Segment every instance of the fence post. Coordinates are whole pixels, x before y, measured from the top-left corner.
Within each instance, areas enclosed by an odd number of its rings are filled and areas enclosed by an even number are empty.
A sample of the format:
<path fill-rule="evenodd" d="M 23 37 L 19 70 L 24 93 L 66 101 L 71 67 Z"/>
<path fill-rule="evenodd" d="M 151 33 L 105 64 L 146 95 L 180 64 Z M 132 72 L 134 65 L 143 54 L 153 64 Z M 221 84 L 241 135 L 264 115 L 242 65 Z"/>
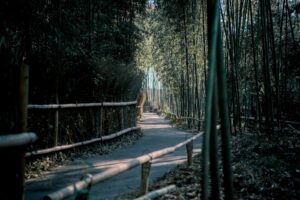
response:
<path fill-rule="evenodd" d="M 100 114 L 101 110 L 100 112 L 97 108 L 96 113 L 95 120 L 96 132 L 96 136 L 97 138 L 101 136 L 100 135 L 101 129 L 100 130 L 101 126 L 100 128 L 101 121 Z"/>
<path fill-rule="evenodd" d="M 187 156 L 187 160 L 188 166 L 191 166 L 193 161 L 193 156 L 192 158 L 193 152 L 193 141 L 190 142 L 186 144 Z"/>
<path fill-rule="evenodd" d="M 148 191 L 149 180 L 149 176 L 151 168 L 151 161 L 149 161 L 147 162 L 143 164 L 142 163 L 141 170 L 141 182 L 140 195 L 145 195 Z"/>
<path fill-rule="evenodd" d="M 121 130 L 125 129 L 124 128 L 124 111 L 123 107 L 119 107 L 121 108 L 120 112 L 121 118 Z"/>
<path fill-rule="evenodd" d="M 104 115 L 103 106 L 101 106 L 100 111 L 100 132 L 99 136 L 101 136 L 103 132 L 103 121 Z"/>
<path fill-rule="evenodd" d="M 54 146 L 58 146 L 58 142 L 59 126 L 59 111 L 57 108 L 55 111 L 55 118 L 54 133 Z"/>
<path fill-rule="evenodd" d="M 87 174 L 83 176 L 79 179 L 82 180 L 83 180 L 88 183 L 88 187 L 85 189 L 81 189 L 83 190 L 78 191 L 78 193 L 75 199 L 76 200 L 88 200 L 89 198 L 89 193 L 92 185 L 93 177 L 91 174 Z"/>

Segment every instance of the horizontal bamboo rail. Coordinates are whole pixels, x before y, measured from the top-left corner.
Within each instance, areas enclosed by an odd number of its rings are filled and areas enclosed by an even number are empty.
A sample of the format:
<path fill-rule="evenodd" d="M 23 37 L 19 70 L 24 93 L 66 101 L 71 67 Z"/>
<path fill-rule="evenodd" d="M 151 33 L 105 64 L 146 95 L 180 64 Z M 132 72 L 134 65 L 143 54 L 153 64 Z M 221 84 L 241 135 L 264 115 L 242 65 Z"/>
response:
<path fill-rule="evenodd" d="M 196 135 L 174 146 L 166 148 L 146 154 L 143 155 L 130 160 L 131 161 L 125 162 L 127 163 L 120 164 L 116 167 L 112 168 L 100 173 L 93 175 L 92 180 L 92 185 L 94 185 L 100 182 L 112 177 L 116 175 L 143 164 L 151 161 L 156 158 L 172 153 L 181 147 L 185 145 L 186 145 L 199 137 L 204 133 L 202 132 L 201 132 Z M 60 200 L 70 196 L 74 195 L 76 191 L 82 190 L 88 188 L 89 184 L 88 185 L 89 182 L 84 179 L 79 181 L 57 191 L 45 196 L 43 199 L 46 200 Z"/>
<path fill-rule="evenodd" d="M 170 115 L 175 117 L 175 119 L 180 120 L 180 119 L 187 120 L 192 120 L 200 122 L 203 122 L 205 120 L 203 119 L 199 119 L 191 117 L 179 116 L 177 114 L 169 112 L 164 112 L 165 114 Z"/>
<path fill-rule="evenodd" d="M 44 149 L 35 151 L 29 152 L 26 153 L 26 157 L 27 157 L 46 154 L 55 152 L 69 149 L 77 147 L 91 144 L 97 142 L 101 141 L 105 141 L 110 140 L 117 137 L 129 132 L 137 130 L 140 130 L 140 127 L 132 127 L 120 131 L 116 133 L 89 140 L 72 144 L 58 146 L 51 148 Z"/>
<path fill-rule="evenodd" d="M 108 102 L 94 103 L 90 103 L 56 104 L 49 104 L 45 105 L 33 104 L 26 105 L 29 110 L 53 110 L 55 111 L 54 130 L 54 143 L 53 145 L 54 147 L 26 153 L 26 157 L 28 157 L 38 155 L 46 154 L 76 147 L 88 144 L 102 140 L 108 140 L 107 137 L 111 137 L 113 138 L 118 136 L 118 134 L 124 134 L 125 132 L 132 131 L 127 129 L 118 132 L 114 137 L 114 133 L 110 136 L 106 136 L 99 138 L 93 139 L 88 141 L 80 142 L 74 144 L 58 146 L 59 134 L 59 113 L 61 109 L 87 108 L 97 108 L 97 107 L 101 108 L 100 126 L 100 130 L 102 130 L 103 111 L 103 107 L 121 107 L 120 116 L 121 114 L 121 129 L 124 129 L 124 112 L 122 107 L 129 106 L 136 106 L 137 102 L 138 101 L 131 101 L 127 102 Z M 95 135 L 99 136 L 99 132 L 97 128 L 97 134 Z M 122 132 L 125 131 L 124 133 Z"/>
<path fill-rule="evenodd" d="M 156 198 L 165 194 L 167 194 L 175 191 L 176 189 L 176 185 L 170 185 L 161 189 L 150 192 L 147 194 L 138 198 L 134 199 L 135 200 L 150 200 Z"/>
<path fill-rule="evenodd" d="M 128 102 L 111 102 L 93 103 L 87 103 L 69 104 L 50 104 L 44 105 L 34 104 L 30 104 L 26 107 L 29 109 L 38 109 L 42 110 L 55 109 L 63 109 L 78 108 L 97 107 L 114 107 L 127 106 L 136 105 L 137 103 L 137 101 L 132 101 Z"/>
<path fill-rule="evenodd" d="M 37 139 L 37 137 L 35 133 L 17 133 L 19 134 L 1 135 L 0 138 L 0 149 L 7 148 L 16 147 L 20 147 L 28 145 L 35 142 Z"/>
<path fill-rule="evenodd" d="M 300 122 L 293 121 L 283 120 L 278 121 L 280 122 L 280 123 L 291 124 L 296 125 L 300 125 Z M 248 120 L 255 120 L 255 117 L 248 116 L 250 117 L 241 116 L 241 119 Z M 262 117 L 262 121 L 266 121 L 266 118 L 264 117 Z M 276 123 L 277 121 L 277 120 L 274 119 L 273 122 Z M 257 122 L 259 120 L 257 116 L 257 120 L 256 118 Z"/>

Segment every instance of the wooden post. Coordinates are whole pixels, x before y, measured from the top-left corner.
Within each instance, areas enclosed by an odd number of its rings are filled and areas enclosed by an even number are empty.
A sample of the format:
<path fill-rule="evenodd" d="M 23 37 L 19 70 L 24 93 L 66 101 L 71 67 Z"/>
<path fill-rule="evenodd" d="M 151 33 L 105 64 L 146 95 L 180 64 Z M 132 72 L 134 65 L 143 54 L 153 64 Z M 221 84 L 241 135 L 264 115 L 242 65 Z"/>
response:
<path fill-rule="evenodd" d="M 191 166 L 193 161 L 193 141 L 190 142 L 186 144 L 187 156 L 187 160 L 188 166 Z"/>
<path fill-rule="evenodd" d="M 3 91 L 0 91 L 4 94 L 2 97 L 4 101 L 4 106 L 1 107 L 0 120 L 1 128 L 0 133 L 1 135 L 8 134 L 13 134 L 25 132 L 27 128 L 27 114 L 28 92 L 28 82 L 29 72 L 27 65 L 22 65 L 18 66 L 10 66 L 9 70 L 4 68 L 3 74 L 7 73 L 10 76 L 2 76 L 8 87 L 2 87 Z M 0 149 L 0 155 L 1 159 L 0 172 L 1 179 L 0 186 L 0 199 L 7 200 L 13 199 L 20 200 L 24 199 L 24 176 L 25 156 L 24 147 L 7 147 L 9 148 Z"/>
<path fill-rule="evenodd" d="M 54 134 L 54 146 L 58 146 L 58 142 L 59 126 L 59 111 L 57 108 L 55 111 L 55 119 Z"/>
<path fill-rule="evenodd" d="M 140 195 L 145 195 L 148 191 L 149 180 L 149 176 L 151 168 L 151 161 L 149 161 L 147 162 L 143 164 L 142 163 L 141 170 L 141 182 Z"/>
<path fill-rule="evenodd" d="M 100 110 L 100 134 L 98 135 L 102 135 L 103 131 L 103 125 L 104 113 L 103 109 L 105 108 L 101 107 Z"/>
<path fill-rule="evenodd" d="M 91 174 L 87 174 L 83 176 L 79 179 L 82 181 L 83 181 L 87 182 L 88 186 L 86 189 L 79 190 L 75 199 L 76 200 L 88 200 L 89 198 L 89 194 L 92 184 L 93 176 Z"/>
<path fill-rule="evenodd" d="M 59 126 L 59 109 L 58 107 L 55 111 L 55 118 L 54 133 L 54 146 L 58 146 L 58 142 Z M 56 97 L 55 95 L 56 104 L 59 104 L 58 88 L 59 87 L 58 78 L 56 81 Z"/>
<path fill-rule="evenodd" d="M 97 109 L 96 112 L 95 127 L 96 125 L 96 137 L 99 138 L 100 136 L 100 132 L 101 132 L 100 128 L 102 127 L 100 127 L 101 121 L 100 123 L 101 118 L 100 117 L 100 112 L 102 112 Z"/>

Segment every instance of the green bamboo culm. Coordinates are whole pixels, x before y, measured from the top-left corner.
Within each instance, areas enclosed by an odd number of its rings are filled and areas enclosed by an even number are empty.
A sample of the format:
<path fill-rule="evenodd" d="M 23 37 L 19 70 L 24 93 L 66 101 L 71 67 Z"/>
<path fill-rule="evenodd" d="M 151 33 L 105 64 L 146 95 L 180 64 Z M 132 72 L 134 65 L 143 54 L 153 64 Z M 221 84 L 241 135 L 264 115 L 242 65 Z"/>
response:
<path fill-rule="evenodd" d="M 221 121 L 222 147 L 223 168 L 224 176 L 224 189 L 225 199 L 233 199 L 232 182 L 231 153 L 231 141 L 230 124 L 228 106 L 228 102 L 226 80 L 226 75 L 224 63 L 223 47 L 220 23 L 220 0 L 207 0 L 207 14 L 208 36 L 208 71 L 207 94 L 206 99 L 205 122 L 205 129 L 203 141 L 203 155 L 202 166 L 203 172 L 202 195 L 202 199 L 207 200 L 209 197 L 209 161 L 212 164 L 217 162 L 217 156 L 210 155 L 211 153 L 216 154 L 216 151 L 209 152 L 215 148 L 210 147 L 210 142 L 214 145 L 218 144 L 211 141 L 211 137 L 216 137 L 211 134 L 216 134 L 215 120 L 217 119 L 218 113 L 217 109 L 213 109 L 214 103 L 219 104 L 219 108 Z M 219 193 L 220 195 L 218 177 L 214 177 L 218 174 L 216 166 L 211 168 L 212 182 L 212 198 L 216 199 L 220 198 Z M 218 95 L 218 103 L 214 99 L 214 94 L 219 94 Z M 218 93 L 216 92 L 217 88 L 219 88 Z"/>
<path fill-rule="evenodd" d="M 232 164 L 231 151 L 231 139 L 230 122 L 228 104 L 227 89 L 226 78 L 226 74 L 224 62 L 224 57 L 222 37 L 221 30 L 218 34 L 217 51 L 217 75 L 218 83 L 219 111 L 221 122 L 221 129 L 222 147 L 222 151 L 224 180 L 224 188 L 225 200 L 230 200 L 234 199 L 233 196 L 233 184 L 232 167 L 231 162 Z M 219 23 L 219 31 L 221 29 Z"/>
<path fill-rule="evenodd" d="M 208 24 L 208 75 L 206 93 L 205 119 L 205 124 L 203 140 L 202 167 L 202 198 L 204 200 L 208 200 L 209 182 L 209 163 L 210 151 L 209 153 L 210 147 L 210 139 L 212 119 L 215 117 L 216 113 L 213 113 L 213 101 L 214 85 L 216 74 L 216 51 L 218 27 L 218 22 L 217 24 L 218 17 L 213 13 L 216 13 L 218 8 L 215 0 L 211 1 L 207 0 L 207 10 L 208 18 L 207 16 Z"/>

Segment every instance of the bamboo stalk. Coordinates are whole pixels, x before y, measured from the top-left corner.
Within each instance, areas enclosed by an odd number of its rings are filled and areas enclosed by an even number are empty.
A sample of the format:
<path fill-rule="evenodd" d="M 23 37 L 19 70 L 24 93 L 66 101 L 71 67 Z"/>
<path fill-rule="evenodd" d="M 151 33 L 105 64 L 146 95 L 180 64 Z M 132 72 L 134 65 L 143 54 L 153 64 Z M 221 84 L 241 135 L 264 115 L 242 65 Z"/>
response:
<path fill-rule="evenodd" d="M 78 108 L 97 107 L 111 107 L 126 106 L 135 105 L 138 103 L 135 101 L 132 101 L 128 102 L 111 102 L 93 103 L 87 103 L 69 104 L 50 104 L 44 105 L 34 104 L 30 104 L 26 107 L 29 109 L 39 109 L 43 110 L 54 109 L 63 109 Z"/>
<path fill-rule="evenodd" d="M 175 191 L 176 190 L 176 186 L 174 185 L 170 185 L 161 189 L 150 192 L 148 194 L 135 199 L 136 200 L 147 200 L 156 198 L 165 194 L 167 194 Z"/>
<path fill-rule="evenodd" d="M 214 85 L 216 73 L 216 57 L 217 47 L 216 49 L 217 43 L 217 34 L 219 30 L 219 26 L 218 19 L 219 21 L 218 11 L 219 7 L 217 5 L 217 0 L 212 1 L 207 1 L 207 23 L 208 29 L 207 27 L 208 37 L 208 71 L 209 69 L 206 86 L 207 88 L 206 95 L 205 118 L 205 124 L 204 128 L 205 128 L 203 139 L 203 150 L 202 157 L 203 155 L 202 164 L 202 180 L 203 178 L 202 187 L 202 194 L 201 198 L 204 200 L 208 200 L 209 192 L 209 175 L 210 177 L 209 168 L 210 142 L 210 137 L 213 127 L 211 126 L 212 122 Z"/>
<path fill-rule="evenodd" d="M 167 154 L 172 153 L 178 149 L 179 148 L 196 139 L 201 136 L 202 136 L 203 132 L 201 132 L 196 135 L 174 146 L 166 148 L 143 155 L 136 158 L 134 158 L 127 162 L 122 164 L 119 164 L 117 167 L 111 168 L 103 172 L 94 175 L 93 178 L 92 185 L 96 184 L 123 172 L 127 171 L 130 169 L 150 161 L 153 159 L 163 156 Z M 77 191 L 88 187 L 87 181 L 81 180 L 57 191 L 47 195 L 44 198 L 44 200 L 59 200 L 68 197 L 72 195 Z"/>
<path fill-rule="evenodd" d="M 120 131 L 116 133 L 98 138 L 93 139 L 85 141 L 72 144 L 57 146 L 52 148 L 44 149 L 26 153 L 26 157 L 34 156 L 39 155 L 47 154 L 55 152 L 69 149 L 77 147 L 91 144 L 96 142 L 110 140 L 117 137 L 129 132 L 133 131 L 138 130 L 141 128 L 139 127 L 132 127 Z"/>

